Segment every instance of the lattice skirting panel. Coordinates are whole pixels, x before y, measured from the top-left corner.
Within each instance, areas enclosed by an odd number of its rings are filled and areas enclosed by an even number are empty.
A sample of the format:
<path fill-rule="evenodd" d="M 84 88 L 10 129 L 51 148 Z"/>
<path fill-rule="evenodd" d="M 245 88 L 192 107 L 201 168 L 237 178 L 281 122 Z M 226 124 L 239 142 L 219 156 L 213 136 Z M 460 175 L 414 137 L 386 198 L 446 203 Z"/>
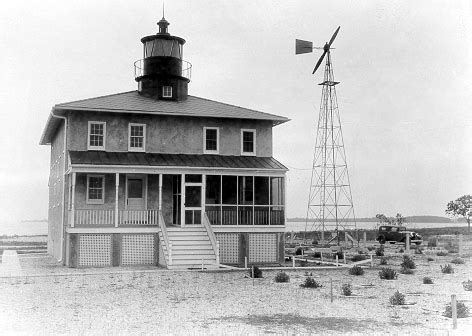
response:
<path fill-rule="evenodd" d="M 80 235 L 79 238 L 78 261 L 78 267 L 88 267 L 111 266 L 111 235 L 99 234 L 89 234 L 85 235 Z"/>
<path fill-rule="evenodd" d="M 121 265 L 143 265 L 147 264 L 152 265 L 156 264 L 155 255 L 155 248 L 154 235 L 150 234 L 123 234 L 122 237 L 121 262 Z"/>
<path fill-rule="evenodd" d="M 273 262 L 277 262 L 277 235 L 272 233 L 262 233 L 260 234 L 249 234 L 249 262 L 267 262 L 271 263 Z"/>
<path fill-rule="evenodd" d="M 239 261 L 239 233 L 216 233 L 216 238 L 219 243 L 220 259 L 220 263 L 224 263 L 237 264 Z"/>

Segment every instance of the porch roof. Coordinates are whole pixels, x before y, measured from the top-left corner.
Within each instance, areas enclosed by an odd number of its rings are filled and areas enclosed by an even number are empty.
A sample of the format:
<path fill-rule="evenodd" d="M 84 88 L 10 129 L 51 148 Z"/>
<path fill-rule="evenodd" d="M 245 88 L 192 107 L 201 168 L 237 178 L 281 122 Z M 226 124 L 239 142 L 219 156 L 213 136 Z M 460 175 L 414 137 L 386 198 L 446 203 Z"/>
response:
<path fill-rule="evenodd" d="M 230 156 L 207 154 L 170 154 L 154 153 L 120 152 L 90 151 L 69 151 L 71 165 L 111 166 L 138 166 L 161 167 L 180 167 L 203 168 L 263 169 L 278 170 L 288 170 L 285 166 L 272 157 L 242 156 Z"/>

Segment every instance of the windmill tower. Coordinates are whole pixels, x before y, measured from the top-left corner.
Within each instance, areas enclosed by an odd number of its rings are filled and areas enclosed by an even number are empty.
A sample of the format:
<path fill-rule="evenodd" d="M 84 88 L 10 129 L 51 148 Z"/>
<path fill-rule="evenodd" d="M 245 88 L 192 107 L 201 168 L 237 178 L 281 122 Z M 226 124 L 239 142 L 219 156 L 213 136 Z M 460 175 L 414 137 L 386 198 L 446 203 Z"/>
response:
<path fill-rule="evenodd" d="M 312 42 L 300 40 L 296 40 L 296 54 L 310 53 L 315 49 L 323 49 L 323 53 L 312 72 L 314 74 L 326 57 L 323 82 L 319 84 L 322 88 L 322 92 L 317 130 L 307 211 L 305 231 L 315 231 L 321 233 L 320 240 L 324 243 L 330 243 L 336 240 L 338 246 L 340 241 L 340 232 L 344 231 L 347 236 L 354 240 L 346 231 L 355 230 L 356 225 L 347 164 L 336 93 L 336 85 L 340 83 L 335 81 L 334 77 L 331 53 L 331 47 L 340 29 L 339 26 L 328 43 L 322 48 L 313 48 Z M 332 232 L 332 236 L 325 240 L 325 234 L 328 230 Z"/>

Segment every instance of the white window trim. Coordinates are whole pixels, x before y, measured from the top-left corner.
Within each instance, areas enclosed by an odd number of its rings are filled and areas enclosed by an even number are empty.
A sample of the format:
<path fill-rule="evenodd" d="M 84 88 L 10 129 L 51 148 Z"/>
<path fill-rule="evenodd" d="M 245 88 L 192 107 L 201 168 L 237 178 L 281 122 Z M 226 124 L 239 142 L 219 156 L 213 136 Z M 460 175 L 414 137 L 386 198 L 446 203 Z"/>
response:
<path fill-rule="evenodd" d="M 165 98 L 172 98 L 173 93 L 173 89 L 172 85 L 163 85 L 162 88 L 162 97 Z M 165 89 L 166 87 L 170 87 L 170 95 L 165 95 Z"/>
<path fill-rule="evenodd" d="M 250 156 L 256 156 L 256 129 L 241 129 L 241 139 L 240 143 L 241 147 L 241 155 Z M 254 143 L 253 144 L 253 152 L 246 152 L 244 151 L 243 142 L 243 133 L 245 132 L 252 132 L 253 134 Z"/>
<path fill-rule="evenodd" d="M 204 154 L 219 154 L 220 147 L 219 127 L 204 127 L 203 130 L 203 150 Z M 217 143 L 216 150 L 207 150 L 206 147 L 206 131 L 208 130 L 216 130 L 217 134 Z"/>
<path fill-rule="evenodd" d="M 129 123 L 128 132 L 128 151 L 135 152 L 145 152 L 146 142 L 146 124 L 133 123 Z M 141 148 L 135 147 L 131 147 L 131 127 L 133 126 L 142 126 L 143 128 L 143 147 Z"/>
<path fill-rule="evenodd" d="M 87 146 L 88 150 L 105 150 L 106 140 L 106 122 L 92 121 L 88 121 L 88 125 L 87 142 Z M 94 124 L 102 124 L 103 126 L 103 146 L 92 146 L 90 145 L 91 125 Z"/>
<path fill-rule="evenodd" d="M 89 204 L 104 204 L 105 192 L 105 175 L 91 174 L 87 174 L 87 178 L 86 197 L 86 203 Z M 89 199 L 89 183 L 90 177 L 101 177 L 102 179 L 102 199 Z"/>

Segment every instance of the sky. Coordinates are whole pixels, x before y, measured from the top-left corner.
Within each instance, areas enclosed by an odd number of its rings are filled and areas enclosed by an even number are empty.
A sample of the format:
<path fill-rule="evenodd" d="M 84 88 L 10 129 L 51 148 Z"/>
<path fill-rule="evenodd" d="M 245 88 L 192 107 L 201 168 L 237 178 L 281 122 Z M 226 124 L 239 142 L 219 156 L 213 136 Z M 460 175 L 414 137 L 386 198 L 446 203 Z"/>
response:
<path fill-rule="evenodd" d="M 189 94 L 288 117 L 291 121 L 274 128 L 274 157 L 291 169 L 287 175 L 287 216 L 304 217 L 306 212 L 321 88 L 322 71 L 310 74 L 321 53 L 294 55 L 295 38 L 313 41 L 315 46 L 323 46 L 339 25 L 340 31 L 333 45 L 332 55 L 336 80 L 342 83 L 336 87 L 356 217 L 371 217 L 378 213 L 412 215 L 443 215 L 447 202 L 472 191 L 472 9 L 470 1 L 283 1 L 279 0 L 209 1 L 172 0 L 165 3 L 165 13 L 170 33 L 185 38 L 184 59 L 193 64 Z M 50 147 L 38 145 L 48 115 L 55 104 L 137 89 L 132 64 L 143 56 L 140 38 L 157 32 L 156 22 L 162 17 L 162 1 L 136 1 L 113 0 L 93 1 L 17 0 L 3 3 L 0 15 L 0 122 L 2 130 L 0 134 L 0 222 L 47 218 Z"/>

